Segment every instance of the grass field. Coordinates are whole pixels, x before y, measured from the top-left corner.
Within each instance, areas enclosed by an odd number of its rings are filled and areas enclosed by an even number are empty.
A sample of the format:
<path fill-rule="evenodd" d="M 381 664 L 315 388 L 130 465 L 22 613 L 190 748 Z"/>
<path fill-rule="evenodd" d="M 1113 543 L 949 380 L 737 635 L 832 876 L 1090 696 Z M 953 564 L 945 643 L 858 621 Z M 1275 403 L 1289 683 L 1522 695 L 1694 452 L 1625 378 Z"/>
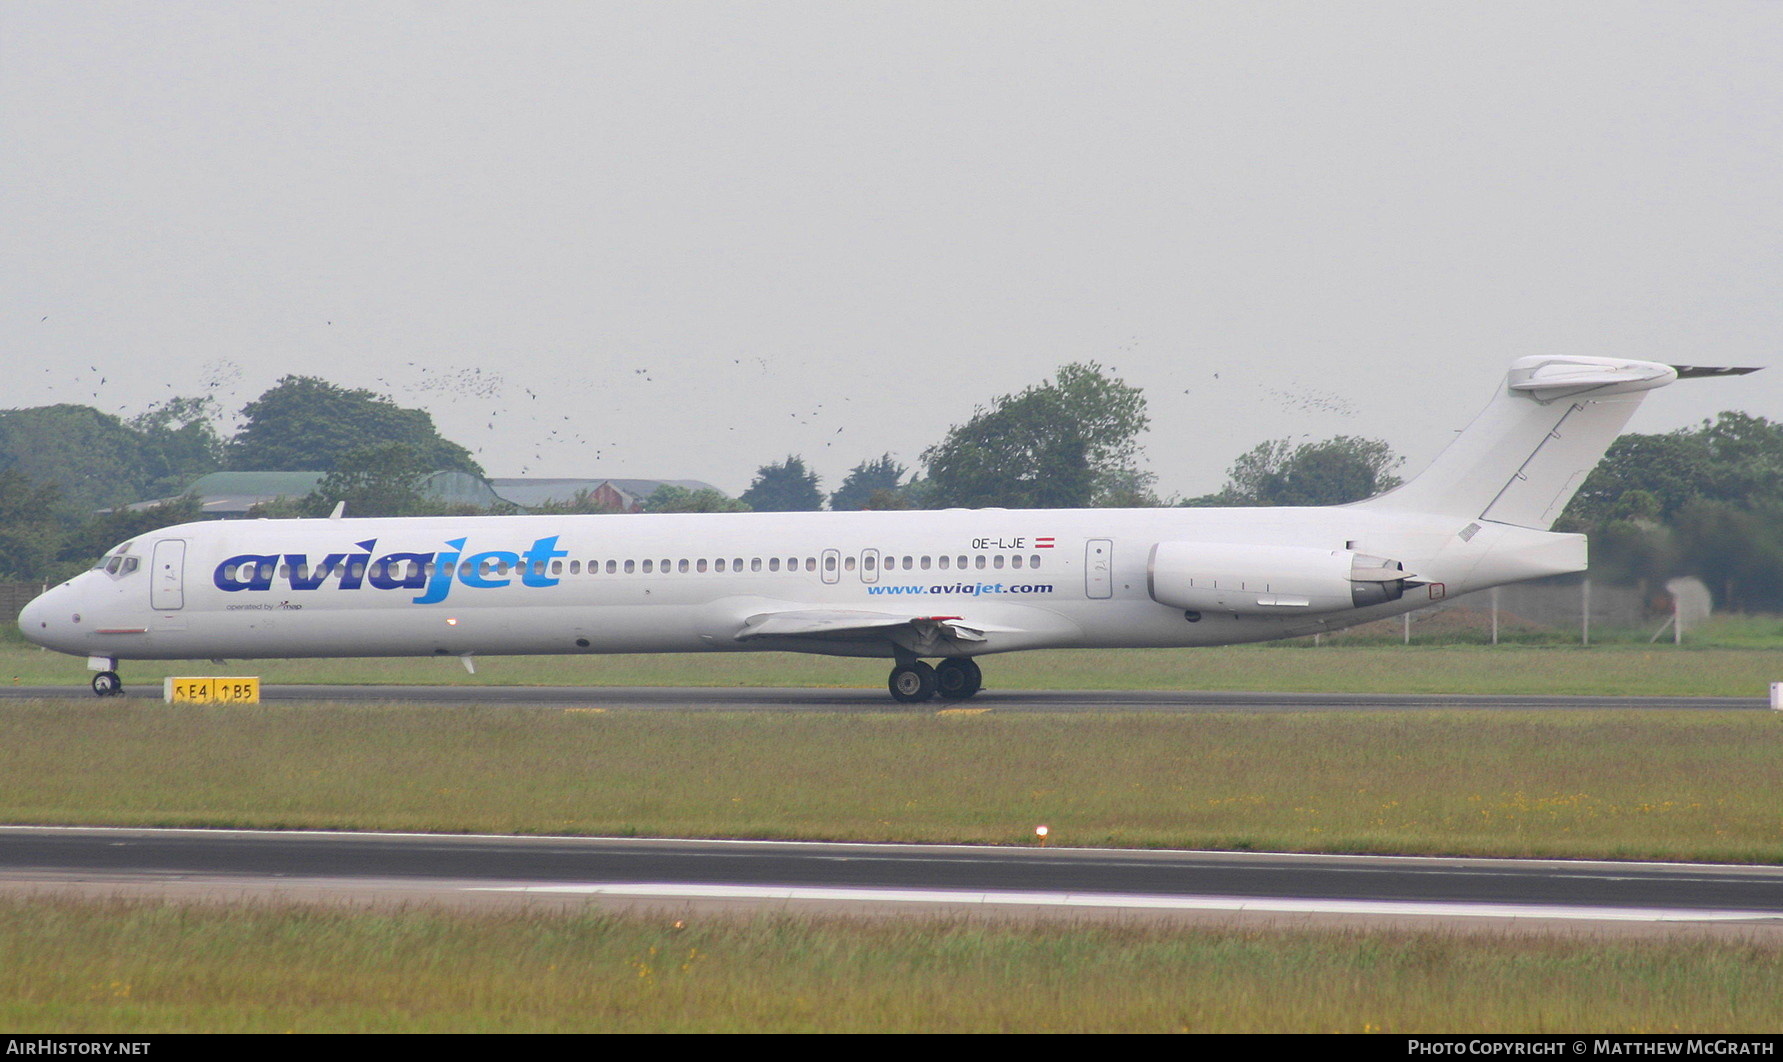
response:
<path fill-rule="evenodd" d="M 304 704 L 237 708 L 98 700 L 0 703 L 0 819 L 10 823 L 262 827 L 1027 844 L 1039 823 L 1062 845 L 1783 862 L 1783 712 L 1524 711 L 968 714 L 888 708 L 884 713 L 771 713 Z"/>
<path fill-rule="evenodd" d="M 1783 945 L 1722 940 L 1624 941 L 1554 935 L 1481 938 L 1434 932 L 1180 930 L 1150 926 L 989 923 L 955 919 L 841 920 L 782 916 L 687 918 L 442 911 L 354 912 L 323 908 L 0 900 L 0 1029 L 39 1032 L 1082 1032 L 1774 1032 L 1783 1025 Z"/>

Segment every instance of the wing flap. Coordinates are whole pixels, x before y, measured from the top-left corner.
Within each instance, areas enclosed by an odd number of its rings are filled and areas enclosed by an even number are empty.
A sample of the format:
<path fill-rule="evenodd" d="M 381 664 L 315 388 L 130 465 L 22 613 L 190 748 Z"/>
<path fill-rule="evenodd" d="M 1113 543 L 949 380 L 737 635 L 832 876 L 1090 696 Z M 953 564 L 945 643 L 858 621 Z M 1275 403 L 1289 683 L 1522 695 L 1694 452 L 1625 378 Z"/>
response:
<path fill-rule="evenodd" d="M 972 643 L 985 641 L 987 632 L 1006 628 L 969 624 L 957 616 L 917 616 L 842 609 L 801 609 L 757 614 L 746 619 L 735 637 L 739 641 L 771 637 L 858 639 L 879 634 L 899 644 L 914 641 L 925 643 L 941 642 Z"/>

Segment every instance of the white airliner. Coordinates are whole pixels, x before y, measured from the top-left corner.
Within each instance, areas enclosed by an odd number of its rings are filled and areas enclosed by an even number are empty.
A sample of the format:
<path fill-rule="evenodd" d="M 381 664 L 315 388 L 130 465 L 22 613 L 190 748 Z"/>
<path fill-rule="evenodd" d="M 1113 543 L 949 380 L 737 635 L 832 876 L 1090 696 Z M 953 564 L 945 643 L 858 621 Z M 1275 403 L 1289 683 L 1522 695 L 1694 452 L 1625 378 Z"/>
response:
<path fill-rule="evenodd" d="M 1329 631 L 1406 612 L 1449 595 L 1586 568 L 1586 538 L 1547 530 L 1646 394 L 1679 378 L 1749 372 L 1598 358 L 1556 356 L 1519 358 L 1487 407 L 1424 472 L 1400 488 L 1361 502 L 1331 507 L 947 511 L 402 518 L 199 522 L 149 532 L 113 548 L 94 568 L 32 600 L 19 615 L 23 634 L 36 644 L 88 658 L 96 694 L 118 694 L 121 660 L 439 655 L 530 654 L 788 651 L 893 659 L 889 690 L 899 701 L 970 697 L 982 687 L 976 656 L 1043 647 L 1184 647 L 1258 641 Z"/>

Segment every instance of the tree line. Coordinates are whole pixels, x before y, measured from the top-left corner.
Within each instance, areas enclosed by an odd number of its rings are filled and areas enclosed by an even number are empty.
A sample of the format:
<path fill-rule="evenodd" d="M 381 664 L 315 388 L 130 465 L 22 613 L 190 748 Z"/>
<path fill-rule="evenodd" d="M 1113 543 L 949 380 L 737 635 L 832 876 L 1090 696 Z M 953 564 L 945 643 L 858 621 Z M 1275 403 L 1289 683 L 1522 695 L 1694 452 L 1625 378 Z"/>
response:
<path fill-rule="evenodd" d="M 198 477 L 217 471 L 321 471 L 327 473 L 312 496 L 271 508 L 264 516 L 326 515 L 338 498 L 358 498 L 373 508 L 400 510 L 421 497 L 413 488 L 420 474 L 441 470 L 483 473 L 467 449 L 441 437 L 425 410 L 403 408 L 367 390 L 345 388 L 312 377 L 288 376 L 241 409 L 242 426 L 225 440 L 214 426 L 219 412 L 210 397 L 174 397 L 129 420 L 76 404 L 0 411 L 0 580 L 59 579 L 78 571 L 117 542 L 156 528 L 203 517 L 197 498 L 181 494 Z M 124 507 L 157 497 L 171 500 L 139 511 Z"/>
<path fill-rule="evenodd" d="M 1671 577 L 1696 576 L 1709 587 L 1718 608 L 1751 611 L 1783 611 L 1783 424 L 1740 412 L 1724 412 L 1695 426 L 1660 434 L 1627 434 L 1616 440 L 1565 511 L 1556 529 L 1589 534 L 1593 576 L 1655 592 Z"/>

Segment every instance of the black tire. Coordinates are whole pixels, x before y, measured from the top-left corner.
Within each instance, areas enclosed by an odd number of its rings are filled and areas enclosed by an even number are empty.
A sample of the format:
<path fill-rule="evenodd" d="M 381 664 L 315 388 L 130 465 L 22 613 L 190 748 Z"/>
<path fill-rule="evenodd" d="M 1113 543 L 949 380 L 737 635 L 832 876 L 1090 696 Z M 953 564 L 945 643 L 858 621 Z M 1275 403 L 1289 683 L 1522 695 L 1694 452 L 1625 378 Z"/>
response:
<path fill-rule="evenodd" d="M 95 695 L 102 697 L 114 696 L 122 694 L 122 685 L 120 677 L 116 672 L 106 671 L 97 673 L 93 678 L 91 684 Z"/>
<path fill-rule="evenodd" d="M 938 682 L 934 668 L 924 662 L 918 661 L 910 665 L 899 665 L 892 670 L 888 683 L 888 688 L 893 698 L 901 702 L 914 703 L 926 701 L 935 696 Z"/>
<path fill-rule="evenodd" d="M 938 687 L 937 692 L 942 698 L 955 700 L 969 698 L 982 689 L 982 671 L 974 661 L 968 658 L 949 658 L 942 661 L 936 668 Z"/>

